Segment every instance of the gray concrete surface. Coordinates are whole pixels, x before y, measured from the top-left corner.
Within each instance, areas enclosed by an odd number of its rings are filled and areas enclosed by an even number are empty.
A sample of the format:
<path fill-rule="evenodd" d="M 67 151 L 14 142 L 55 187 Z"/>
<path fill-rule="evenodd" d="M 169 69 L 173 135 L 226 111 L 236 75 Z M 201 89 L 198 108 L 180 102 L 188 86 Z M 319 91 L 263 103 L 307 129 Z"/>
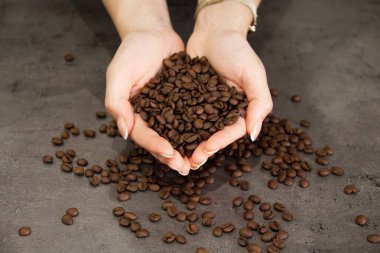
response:
<path fill-rule="evenodd" d="M 113 188 L 106 186 L 91 189 L 86 180 L 62 173 L 56 165 L 46 166 L 41 163 L 41 155 L 57 150 L 50 144 L 50 137 L 61 131 L 63 122 L 71 119 L 82 128 L 98 126 L 99 122 L 94 118 L 94 112 L 103 108 L 105 70 L 118 43 L 117 36 L 101 4 L 97 1 L 27 0 L 0 0 L 0 253 L 37 252 L 195 252 L 196 246 L 203 245 L 212 252 L 246 252 L 237 246 L 234 238 L 236 234 L 226 235 L 219 239 L 212 237 L 209 229 L 204 229 L 196 236 L 190 237 L 187 245 L 163 245 L 160 234 L 167 229 L 183 233 L 183 227 L 164 215 L 160 225 L 151 225 L 151 236 L 145 240 L 137 240 L 130 232 L 120 228 L 111 214 L 112 208 L 118 205 Z M 330 177 L 322 179 L 311 173 L 311 188 L 283 187 L 271 192 L 264 184 L 270 176 L 258 168 L 245 178 L 251 182 L 252 191 L 270 201 L 280 200 L 287 203 L 295 214 L 295 222 L 284 225 L 291 235 L 283 252 L 296 253 L 356 252 L 367 253 L 380 252 L 380 246 L 366 243 L 366 234 L 380 232 L 380 67 L 380 0 L 322 0 L 318 1 L 296 0 L 264 1 L 260 13 L 259 32 L 248 37 L 266 65 L 270 86 L 279 89 L 280 96 L 275 99 L 275 111 L 278 115 L 298 121 L 305 118 L 313 122 L 309 132 L 318 146 L 329 144 L 337 150 L 330 162 L 346 168 L 346 176 L 342 178 Z M 114 157 L 126 147 L 122 139 L 112 139 L 102 136 L 87 142 L 81 136 L 65 142 L 65 148 L 73 147 L 92 164 L 103 163 L 105 159 Z M 212 207 L 217 214 L 217 223 L 224 218 L 243 226 L 240 215 L 235 215 L 229 200 L 240 192 L 224 184 L 218 184 L 208 192 L 216 200 Z M 186 40 L 191 32 L 194 1 L 173 1 L 170 8 L 175 28 Z M 153 193 L 136 194 L 125 206 L 143 216 L 159 208 L 160 200 Z M 79 207 L 80 213 L 73 226 L 63 226 L 59 220 L 65 209 L 72 206 Z M 357 184 L 362 191 L 356 196 L 347 196 L 342 193 L 343 186 L 351 182 Z M 354 216 L 361 213 L 369 216 L 369 226 L 359 227 L 353 223 Z M 28 237 L 22 238 L 17 235 L 18 228 L 25 225 L 31 226 L 34 232 Z M 296 93 L 302 94 L 303 102 L 297 105 L 290 103 L 289 97 Z M 66 52 L 72 52 L 76 58 L 72 64 L 64 63 L 63 56 Z M 142 218 L 142 224 L 148 226 L 147 218 Z M 219 172 L 219 177 L 225 180 L 224 172 Z"/>

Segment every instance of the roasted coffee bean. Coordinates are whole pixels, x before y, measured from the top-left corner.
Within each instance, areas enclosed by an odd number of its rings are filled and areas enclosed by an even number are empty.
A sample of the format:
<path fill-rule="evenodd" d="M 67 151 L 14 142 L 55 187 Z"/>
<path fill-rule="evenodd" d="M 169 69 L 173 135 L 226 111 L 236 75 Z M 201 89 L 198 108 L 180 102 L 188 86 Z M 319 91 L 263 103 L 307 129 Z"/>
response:
<path fill-rule="evenodd" d="M 149 231 L 146 229 L 141 228 L 136 231 L 135 232 L 136 237 L 139 238 L 144 238 L 149 236 Z"/>
<path fill-rule="evenodd" d="M 80 129 L 78 127 L 74 126 L 74 127 L 70 129 L 70 132 L 74 135 L 76 136 L 80 134 Z"/>
<path fill-rule="evenodd" d="M 99 118 L 105 118 L 107 116 L 106 112 L 102 111 L 98 111 L 97 113 L 96 111 L 96 117 Z"/>
<path fill-rule="evenodd" d="M 280 224 L 276 221 L 271 221 L 269 224 L 270 229 L 275 232 L 279 231 L 280 227 Z"/>
<path fill-rule="evenodd" d="M 251 200 L 248 200 L 244 203 L 243 208 L 246 210 L 251 210 L 253 209 L 255 205 Z"/>
<path fill-rule="evenodd" d="M 89 178 L 94 176 L 94 171 L 93 173 L 92 169 L 86 169 L 84 173 L 86 177 L 88 177 Z"/>
<path fill-rule="evenodd" d="M 275 202 L 273 205 L 273 208 L 277 211 L 282 212 L 286 209 L 285 208 L 284 204 L 283 204 L 279 202 Z"/>
<path fill-rule="evenodd" d="M 67 131 L 68 130 L 72 129 L 75 125 L 74 123 L 70 122 L 66 122 L 65 124 L 64 122 L 64 127 Z"/>
<path fill-rule="evenodd" d="M 318 175 L 322 177 L 325 177 L 329 175 L 330 173 L 330 169 L 328 168 L 321 168 L 319 169 L 318 170 Z"/>
<path fill-rule="evenodd" d="M 172 217 L 172 218 L 176 216 L 177 212 L 176 208 L 173 206 L 168 206 L 166 210 L 168 215 L 170 216 L 168 217 Z"/>
<path fill-rule="evenodd" d="M 182 222 L 186 220 L 187 218 L 187 214 L 184 212 L 178 212 L 175 217 L 177 221 Z"/>
<path fill-rule="evenodd" d="M 196 253 L 208 253 L 208 252 L 205 248 L 201 247 L 199 247 L 196 249 Z"/>
<path fill-rule="evenodd" d="M 261 239 L 263 242 L 269 242 L 273 240 L 274 236 L 274 234 L 270 232 L 265 232 L 267 233 L 262 234 Z"/>
<path fill-rule="evenodd" d="M 293 95 L 291 98 L 291 101 L 296 103 L 301 102 L 301 96 L 297 95 Z"/>
<path fill-rule="evenodd" d="M 272 179 L 270 180 L 269 180 L 267 184 L 268 188 L 272 189 L 273 190 L 274 190 L 278 188 L 278 184 L 277 180 L 273 179 Z"/>
<path fill-rule="evenodd" d="M 125 211 L 126 210 L 122 207 L 115 207 L 113 210 L 113 215 L 117 217 L 119 217 L 123 216 L 123 215 Z"/>
<path fill-rule="evenodd" d="M 371 243 L 378 244 L 380 244 L 380 234 L 371 234 L 367 236 L 367 241 Z"/>
<path fill-rule="evenodd" d="M 263 218 L 267 220 L 273 219 L 274 217 L 274 213 L 270 210 L 268 210 L 263 213 Z"/>
<path fill-rule="evenodd" d="M 248 191 L 250 187 L 250 183 L 247 181 L 240 181 L 240 188 L 245 191 Z"/>
<path fill-rule="evenodd" d="M 100 182 L 100 181 L 99 177 L 95 176 L 91 176 L 93 177 L 89 177 L 89 181 L 90 185 L 94 186 L 98 186 Z M 118 197 L 119 199 L 119 196 Z"/>
<path fill-rule="evenodd" d="M 237 196 L 239 197 L 234 198 L 232 202 L 233 203 L 233 207 L 238 207 L 242 205 L 243 203 L 243 198 L 241 196 Z"/>
<path fill-rule="evenodd" d="M 191 214 L 187 215 L 187 217 L 186 217 L 189 222 L 196 222 L 198 219 L 198 214 L 196 213 L 189 213 Z"/>
<path fill-rule="evenodd" d="M 72 172 L 73 168 L 74 167 L 70 164 L 66 163 L 62 163 L 60 167 L 62 171 L 67 172 Z"/>
<path fill-rule="evenodd" d="M 310 122 L 306 120 L 301 120 L 300 123 L 301 126 L 306 128 L 310 127 Z"/>
<path fill-rule="evenodd" d="M 83 167 L 79 166 L 78 166 L 74 168 L 73 171 L 75 175 L 79 176 L 83 176 L 85 171 Z"/>
<path fill-rule="evenodd" d="M 136 221 L 132 221 L 130 224 L 130 226 L 129 226 L 131 231 L 134 232 L 139 231 L 137 230 L 141 229 L 141 225 L 140 223 Z"/>
<path fill-rule="evenodd" d="M 265 202 L 261 204 L 259 208 L 260 211 L 264 212 L 271 209 L 271 205 L 269 203 Z"/>
<path fill-rule="evenodd" d="M 247 224 L 247 227 L 251 229 L 252 230 L 256 231 L 260 226 L 258 223 L 252 220 L 253 221 L 249 221 Z"/>
<path fill-rule="evenodd" d="M 63 145 L 64 142 L 62 137 L 58 136 L 60 137 L 53 137 L 52 139 L 52 143 L 57 146 Z"/>
<path fill-rule="evenodd" d="M 271 245 L 267 247 L 267 253 L 276 253 L 280 252 L 280 249 L 278 248 L 274 245 Z"/>
<path fill-rule="evenodd" d="M 201 196 L 199 200 L 199 203 L 203 205 L 209 205 L 213 202 L 212 201 L 211 197 L 207 196 Z"/>
<path fill-rule="evenodd" d="M 66 155 L 67 155 L 72 158 L 73 158 L 77 155 L 76 154 L 75 150 L 71 149 L 69 149 L 66 151 Z"/>
<path fill-rule="evenodd" d="M 183 244 L 187 243 L 187 239 L 182 235 L 177 235 L 175 239 L 178 243 Z"/>
<path fill-rule="evenodd" d="M 55 155 L 58 159 L 61 159 L 65 156 L 65 152 L 63 151 L 57 151 L 56 150 Z"/>
<path fill-rule="evenodd" d="M 47 164 L 49 164 L 53 163 L 54 158 L 52 157 L 54 156 L 48 155 L 44 155 L 42 158 L 43 162 Z"/>
<path fill-rule="evenodd" d="M 124 217 L 130 220 L 130 221 L 134 221 L 137 220 L 137 215 L 133 212 L 124 212 L 123 217 Z"/>
<path fill-rule="evenodd" d="M 72 216 L 68 214 L 64 214 L 62 217 L 62 219 L 61 219 L 63 224 L 68 225 L 72 225 L 73 223 L 73 218 Z"/>
<path fill-rule="evenodd" d="M 210 217 L 202 217 L 201 221 L 202 225 L 207 227 L 212 225 L 212 218 Z"/>
<path fill-rule="evenodd" d="M 243 227 L 241 230 L 240 228 L 239 235 L 245 238 L 249 239 L 253 237 L 253 233 L 252 230 L 247 227 Z"/>
<path fill-rule="evenodd" d="M 173 202 L 169 200 L 165 201 L 164 201 L 161 206 L 162 210 L 166 211 L 169 206 L 174 206 Z"/>
<path fill-rule="evenodd" d="M 263 234 L 269 231 L 269 229 L 264 225 L 262 225 L 258 227 L 257 230 L 258 233 Z"/>
<path fill-rule="evenodd" d="M 238 187 L 240 185 L 240 181 L 236 178 L 231 177 L 229 181 L 230 185 L 234 187 Z"/>
<path fill-rule="evenodd" d="M 270 93 L 272 97 L 277 97 L 279 94 L 277 90 L 273 88 L 271 90 L 270 88 Z"/>
<path fill-rule="evenodd" d="M 214 233 L 212 234 L 216 237 L 218 237 L 222 236 L 223 232 L 222 228 L 218 226 L 214 228 L 212 233 Z"/>
<path fill-rule="evenodd" d="M 72 53 L 68 53 L 64 55 L 64 59 L 66 62 L 70 62 L 74 61 L 75 58 L 74 57 Z"/>
<path fill-rule="evenodd" d="M 94 130 L 86 129 L 84 131 L 83 129 L 83 134 L 87 137 L 92 138 L 96 136 L 96 132 Z"/>
<path fill-rule="evenodd" d="M 74 207 L 72 208 L 70 208 L 66 210 L 66 214 L 73 216 L 71 217 L 76 217 L 79 213 L 78 209 Z"/>
<path fill-rule="evenodd" d="M 280 230 L 276 233 L 275 238 L 277 238 L 283 240 L 287 239 L 288 237 L 288 232 L 284 230 Z"/>
<path fill-rule="evenodd" d="M 251 253 L 261 253 L 262 251 L 261 246 L 259 244 L 253 243 L 249 243 L 247 246 L 247 250 Z"/>
<path fill-rule="evenodd" d="M 289 186 L 293 185 L 294 181 L 295 180 L 291 177 L 286 177 L 284 181 L 283 182 L 284 185 Z"/>
<path fill-rule="evenodd" d="M 285 247 L 285 242 L 283 240 L 276 238 L 274 238 L 272 242 L 274 246 L 275 246 L 279 249 L 281 249 Z"/>
<path fill-rule="evenodd" d="M 186 209 L 191 211 L 195 209 L 197 206 L 197 202 L 193 201 L 189 201 L 186 205 Z"/>
<path fill-rule="evenodd" d="M 193 235 L 198 233 L 199 232 L 199 228 L 198 225 L 197 225 L 193 223 L 189 223 L 186 227 L 186 229 L 187 233 Z"/>
<path fill-rule="evenodd" d="M 88 161 L 86 159 L 82 158 L 78 158 L 77 161 L 76 161 L 79 166 L 87 166 L 88 165 Z"/>
<path fill-rule="evenodd" d="M 306 179 L 304 178 L 299 181 L 299 186 L 303 188 L 305 188 L 309 187 L 309 181 Z"/>
<path fill-rule="evenodd" d="M 261 202 L 261 198 L 259 196 L 255 195 L 251 195 L 247 198 L 255 204 L 260 204 Z"/>
<path fill-rule="evenodd" d="M 315 163 L 317 163 L 324 166 L 328 165 L 329 163 L 327 159 L 328 158 L 322 157 L 317 157 L 315 161 L 317 162 Z"/>
<path fill-rule="evenodd" d="M 20 228 L 19 228 L 18 232 L 20 236 L 26 236 L 30 235 L 32 231 L 30 227 L 25 226 Z"/>
<path fill-rule="evenodd" d="M 117 197 L 117 198 L 120 202 L 124 202 L 129 200 L 130 198 L 130 196 L 128 192 L 121 192 L 123 193 L 119 193 Z"/>
<path fill-rule="evenodd" d="M 222 224 L 221 227 L 223 232 L 225 233 L 229 233 L 233 231 L 234 231 L 235 227 L 235 225 L 231 223 L 224 223 L 226 224 Z"/>
<path fill-rule="evenodd" d="M 344 193 L 350 195 L 355 194 L 359 192 L 359 189 L 355 186 L 356 185 L 350 184 L 344 187 Z"/>
<path fill-rule="evenodd" d="M 161 220 L 161 215 L 159 213 L 155 212 L 151 213 L 149 216 L 149 220 L 152 222 L 156 222 L 160 220 Z"/>
<path fill-rule="evenodd" d="M 293 220 L 293 214 L 289 212 L 285 211 L 283 211 L 281 215 L 282 215 L 282 219 L 288 222 Z"/>
<path fill-rule="evenodd" d="M 367 224 L 368 220 L 369 219 L 365 216 L 363 215 L 358 215 L 355 220 L 355 223 L 358 225 L 362 226 L 366 224 Z"/>
<path fill-rule="evenodd" d="M 176 236 L 173 232 L 169 231 L 170 232 L 166 232 L 163 237 L 163 241 L 166 243 L 171 243 L 176 240 Z"/>
<path fill-rule="evenodd" d="M 246 247 L 248 243 L 247 239 L 243 238 L 244 237 L 239 237 L 237 240 L 239 246 L 244 247 Z"/>
<path fill-rule="evenodd" d="M 254 212 L 251 210 L 246 210 L 243 214 L 244 219 L 246 220 L 250 220 L 254 219 Z"/>
<path fill-rule="evenodd" d="M 335 175 L 336 176 L 343 176 L 344 174 L 344 170 L 340 167 L 335 166 L 331 168 L 331 173 Z"/>

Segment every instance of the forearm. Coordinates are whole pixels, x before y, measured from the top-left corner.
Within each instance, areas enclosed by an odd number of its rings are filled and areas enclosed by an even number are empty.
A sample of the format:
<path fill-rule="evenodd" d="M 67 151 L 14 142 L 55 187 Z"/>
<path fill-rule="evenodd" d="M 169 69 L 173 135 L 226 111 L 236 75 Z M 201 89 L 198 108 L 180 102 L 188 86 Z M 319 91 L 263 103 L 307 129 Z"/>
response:
<path fill-rule="evenodd" d="M 253 19 L 253 15 L 251 10 L 242 4 L 234 1 L 223 1 L 223 2 L 204 7 L 198 14 L 195 26 L 194 31 L 200 31 L 203 33 L 214 33 L 216 32 L 230 30 L 234 32 L 239 32 L 245 36 L 248 32 L 248 28 L 251 24 Z M 261 0 L 253 0 L 256 7 L 260 4 Z"/>
<path fill-rule="evenodd" d="M 123 38 L 128 33 L 133 31 L 137 31 L 154 29 L 159 30 L 166 29 L 170 29 L 171 27 L 170 19 L 166 2 L 166 0 L 102 0 L 108 12 L 111 17 L 116 28 L 121 38 Z"/>

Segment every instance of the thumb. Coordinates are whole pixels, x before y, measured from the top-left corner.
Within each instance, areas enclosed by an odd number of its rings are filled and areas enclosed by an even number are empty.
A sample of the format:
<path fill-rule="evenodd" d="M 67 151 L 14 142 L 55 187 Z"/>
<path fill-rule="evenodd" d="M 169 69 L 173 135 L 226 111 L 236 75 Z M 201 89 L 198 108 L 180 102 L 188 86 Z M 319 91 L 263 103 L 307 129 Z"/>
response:
<path fill-rule="evenodd" d="M 120 132 L 124 139 L 127 140 L 130 132 L 131 132 L 134 125 L 134 121 L 133 108 L 129 101 L 131 89 L 131 79 L 129 74 L 124 71 L 118 71 L 118 69 L 110 65 L 107 70 L 106 79 L 106 88 L 105 105 L 107 112 L 111 114 L 116 121 Z"/>
<path fill-rule="evenodd" d="M 265 69 L 262 63 L 256 54 L 252 52 L 253 55 L 250 58 L 248 66 L 253 66 L 248 68 L 247 68 L 243 75 L 243 86 L 249 102 L 247 109 L 247 116 L 246 118 L 247 132 L 253 142 L 256 139 L 260 132 L 262 125 L 262 123 L 266 116 L 271 112 L 273 108 L 273 104 L 269 89 L 268 87 Z"/>

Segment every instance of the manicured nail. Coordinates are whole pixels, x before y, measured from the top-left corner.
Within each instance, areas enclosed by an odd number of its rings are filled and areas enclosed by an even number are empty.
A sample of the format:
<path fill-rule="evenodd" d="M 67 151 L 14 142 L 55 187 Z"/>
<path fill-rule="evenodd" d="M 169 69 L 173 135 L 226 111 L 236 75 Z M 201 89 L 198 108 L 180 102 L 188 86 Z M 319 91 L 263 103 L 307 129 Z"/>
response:
<path fill-rule="evenodd" d="M 159 154 L 161 157 L 166 158 L 173 158 L 174 156 L 174 154 L 168 155 L 170 154 Z"/>
<path fill-rule="evenodd" d="M 125 120 L 121 120 L 121 126 L 124 132 L 123 139 L 126 141 L 128 138 L 128 129 L 124 121 Z"/>
<path fill-rule="evenodd" d="M 204 161 L 199 165 L 197 165 L 197 163 L 195 168 L 190 168 L 193 170 L 197 170 L 198 169 L 207 162 L 207 159 Z"/>
<path fill-rule="evenodd" d="M 179 174 L 181 174 L 183 176 L 187 176 L 188 175 L 188 171 L 187 173 L 180 172 L 182 171 L 177 170 Z"/>
<path fill-rule="evenodd" d="M 206 151 L 207 154 L 212 155 L 218 152 L 220 150 L 218 149 L 211 151 Z"/>
<path fill-rule="evenodd" d="M 257 123 L 259 124 L 255 124 L 252 129 L 251 132 L 250 137 L 252 142 L 254 142 L 256 139 L 259 133 L 260 128 L 262 123 Z"/>

